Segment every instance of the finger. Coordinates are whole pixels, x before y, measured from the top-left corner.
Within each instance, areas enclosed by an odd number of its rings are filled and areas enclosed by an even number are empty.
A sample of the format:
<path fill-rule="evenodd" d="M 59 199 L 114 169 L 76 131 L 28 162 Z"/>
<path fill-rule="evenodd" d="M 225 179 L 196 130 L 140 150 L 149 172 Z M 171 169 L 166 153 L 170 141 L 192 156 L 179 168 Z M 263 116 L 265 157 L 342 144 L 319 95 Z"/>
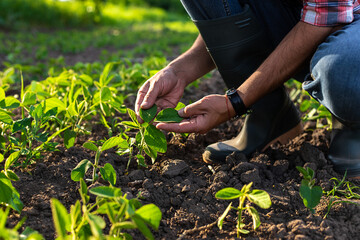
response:
<path fill-rule="evenodd" d="M 151 84 L 147 92 L 147 93 L 144 97 L 142 104 L 140 106 L 141 108 L 146 109 L 147 109 L 153 106 L 158 96 L 159 92 L 159 87 L 157 87 L 153 84 Z"/>
<path fill-rule="evenodd" d="M 202 114 L 204 113 L 204 109 L 203 109 L 201 101 L 197 101 L 197 102 L 191 104 L 183 108 L 178 111 L 179 116 L 185 118 L 189 118 L 193 116 Z"/>
<path fill-rule="evenodd" d="M 183 120 L 182 122 L 178 123 L 158 123 L 156 126 L 156 128 L 167 131 L 168 132 L 187 133 L 193 133 L 202 132 L 196 120 L 197 119 L 192 119 L 188 120 Z"/>
<path fill-rule="evenodd" d="M 143 84 L 145 85 L 142 85 L 137 94 L 137 96 L 135 104 L 135 110 L 136 114 L 139 114 L 139 110 L 141 106 L 141 105 L 143 102 L 144 98 L 146 95 L 148 91 L 149 87 L 149 83 L 148 81 Z"/>

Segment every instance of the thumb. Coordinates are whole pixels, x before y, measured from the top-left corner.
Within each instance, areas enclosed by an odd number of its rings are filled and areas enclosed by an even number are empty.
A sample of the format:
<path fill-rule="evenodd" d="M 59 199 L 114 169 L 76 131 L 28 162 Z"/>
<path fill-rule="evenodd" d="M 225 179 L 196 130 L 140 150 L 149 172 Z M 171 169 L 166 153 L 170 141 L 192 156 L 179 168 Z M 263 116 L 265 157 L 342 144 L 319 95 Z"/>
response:
<path fill-rule="evenodd" d="M 183 108 L 178 111 L 178 115 L 183 118 L 189 118 L 195 115 L 199 115 L 203 113 L 204 112 L 200 110 L 200 104 L 199 102 L 195 102 Z"/>

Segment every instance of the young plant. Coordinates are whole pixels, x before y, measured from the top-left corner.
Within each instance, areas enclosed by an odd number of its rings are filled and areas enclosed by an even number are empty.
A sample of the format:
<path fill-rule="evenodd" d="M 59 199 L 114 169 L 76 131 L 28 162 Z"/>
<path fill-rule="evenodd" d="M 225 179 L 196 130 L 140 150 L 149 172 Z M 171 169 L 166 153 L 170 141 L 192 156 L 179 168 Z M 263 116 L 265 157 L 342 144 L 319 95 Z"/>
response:
<path fill-rule="evenodd" d="M 19 179 L 17 175 L 11 170 L 10 169 L 11 165 L 17 160 L 19 156 L 19 152 L 14 152 L 7 158 L 4 165 L 4 169 L 1 171 L 0 176 L 0 206 L 2 205 L 10 207 L 15 210 L 19 213 L 21 212 L 23 208 L 23 204 L 21 200 L 20 199 L 20 195 L 17 190 L 13 186 L 11 181 L 18 181 Z M 0 162 L 4 161 L 4 156 L 0 153 Z"/>
<path fill-rule="evenodd" d="M 137 129 L 138 131 L 135 138 L 135 145 L 139 150 L 139 154 L 136 155 L 137 159 L 139 165 L 146 167 L 144 156 L 143 157 L 144 153 L 148 155 L 152 160 L 152 163 L 154 163 L 157 157 L 158 152 L 163 153 L 167 152 L 167 143 L 165 135 L 152 124 L 155 122 L 181 122 L 183 119 L 178 114 L 176 110 L 180 107 L 181 108 L 184 104 L 180 103 L 177 108 L 173 109 L 171 108 L 165 109 L 157 113 L 157 107 L 155 104 L 149 109 L 143 110 L 141 108 L 139 112 L 140 116 L 145 122 L 141 123 L 140 124 L 134 111 L 130 109 L 127 109 L 130 117 L 132 121 L 123 121 L 122 124 L 132 129 Z"/>
<path fill-rule="evenodd" d="M 329 213 L 331 209 L 335 204 L 344 203 L 349 203 L 353 204 L 360 205 L 358 202 L 351 201 L 351 199 L 360 199 L 360 194 L 355 192 L 360 190 L 360 187 L 359 187 L 348 181 L 345 181 L 346 177 L 346 172 L 344 176 L 341 181 L 336 178 L 335 177 L 330 179 L 331 180 L 333 184 L 333 188 L 329 191 L 325 191 L 326 196 L 331 196 L 329 203 L 327 207 L 327 212 L 324 217 L 325 219 Z M 340 198 L 345 198 L 344 197 L 349 200 L 343 200 Z"/>
<path fill-rule="evenodd" d="M 249 232 L 248 230 L 244 229 L 245 225 L 243 215 L 244 210 L 246 210 L 248 214 L 252 216 L 253 224 L 253 229 L 255 230 L 259 227 L 261 223 L 259 215 L 256 209 L 249 204 L 253 203 L 263 209 L 268 209 L 271 205 L 271 200 L 269 195 L 266 191 L 257 189 L 251 190 L 252 182 L 243 186 L 241 191 L 231 187 L 222 189 L 217 192 L 215 196 L 218 199 L 230 200 L 234 199 L 239 198 L 239 207 L 232 207 L 232 201 L 228 206 L 224 212 L 218 220 L 218 226 L 221 231 L 224 219 L 227 215 L 231 209 L 238 211 L 238 216 L 236 228 L 237 228 L 237 238 L 242 234 L 248 234 Z M 247 199 L 248 203 L 244 204 Z"/>
<path fill-rule="evenodd" d="M 12 229 L 6 228 L 6 224 L 7 218 L 10 210 L 8 207 L 4 212 L 0 207 L 0 239 L 11 239 L 18 240 L 16 239 L 27 240 L 42 240 L 44 239 L 42 235 L 41 235 L 36 231 L 30 228 L 26 227 L 24 231 L 20 234 L 19 235 L 18 231 L 23 224 L 25 222 L 26 218 L 24 218 L 13 228 Z"/>
<path fill-rule="evenodd" d="M 137 199 L 127 199 L 126 194 L 122 194 L 121 189 L 113 187 L 108 187 L 104 186 L 92 188 L 89 192 L 97 196 L 96 203 L 89 203 L 90 196 L 88 194 L 88 189 L 83 179 L 80 179 L 80 193 L 82 201 L 77 201 L 71 208 L 69 214 L 65 207 L 56 199 L 51 199 L 51 206 L 53 214 L 54 225 L 59 239 L 133 239 L 128 233 L 123 232 L 124 229 L 139 229 L 146 239 L 154 239 L 154 238 L 148 226 L 156 230 L 158 229 L 162 215 L 160 210 L 155 204 L 149 204 L 142 206 Z M 106 227 L 106 223 L 101 215 L 106 215 L 110 223 L 108 235 L 103 232 Z"/>
<path fill-rule="evenodd" d="M 102 167 L 99 166 L 99 162 L 100 158 L 102 152 L 111 148 L 121 146 L 125 148 L 128 147 L 126 140 L 119 136 L 116 137 L 112 137 L 104 142 L 102 146 L 97 146 L 91 142 L 84 142 L 83 147 L 96 152 L 95 155 L 95 159 L 94 163 L 87 159 L 82 160 L 71 172 L 71 179 L 74 181 L 79 181 L 84 178 L 86 173 L 90 167 L 94 167 L 93 168 L 92 178 L 87 180 L 92 182 L 92 183 L 96 181 L 99 177 L 98 172 L 97 174 L 98 168 L 103 179 L 107 181 L 114 187 L 116 180 L 116 173 L 114 169 L 111 164 L 107 163 Z"/>
<path fill-rule="evenodd" d="M 320 203 L 320 200 L 322 196 L 323 192 L 322 188 L 319 186 L 315 186 L 314 172 L 311 168 L 307 167 L 306 169 L 302 167 L 298 166 L 296 168 L 303 176 L 300 187 L 300 195 L 303 200 L 304 205 L 310 210 L 310 212 L 314 214 L 315 212 L 314 208 Z"/>

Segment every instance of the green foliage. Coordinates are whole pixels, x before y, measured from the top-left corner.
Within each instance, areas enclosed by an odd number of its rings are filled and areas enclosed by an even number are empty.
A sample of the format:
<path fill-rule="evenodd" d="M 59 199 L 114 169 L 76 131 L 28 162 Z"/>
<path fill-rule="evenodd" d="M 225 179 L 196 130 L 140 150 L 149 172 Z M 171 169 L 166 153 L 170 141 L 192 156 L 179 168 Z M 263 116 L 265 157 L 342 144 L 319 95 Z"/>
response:
<path fill-rule="evenodd" d="M 162 214 L 159 208 L 153 204 L 149 204 L 142 206 L 137 199 L 127 199 L 126 194 L 124 195 L 119 188 L 102 186 L 93 188 L 88 191 L 97 197 L 96 202 L 92 204 L 88 202 L 90 198 L 85 182 L 81 178 L 80 183 L 81 187 L 79 191 L 81 196 L 82 202 L 78 201 L 71 207 L 69 214 L 64 206 L 56 199 L 51 199 L 51 205 L 54 223 L 59 239 L 89 239 L 94 237 L 96 239 L 132 239 L 128 233 L 123 232 L 123 230 L 130 229 L 137 229 L 143 234 L 146 239 L 154 239 L 149 227 L 155 230 L 158 230 Z M 108 235 L 105 234 L 106 223 L 102 216 L 107 216 L 110 224 Z"/>
<path fill-rule="evenodd" d="M 259 215 L 256 209 L 249 204 L 253 203 L 259 207 L 264 209 L 268 209 L 271 205 L 271 200 L 269 195 L 266 191 L 255 189 L 251 191 L 250 190 L 253 183 L 252 182 L 243 186 L 241 191 L 231 187 L 222 189 L 217 192 L 215 196 L 218 199 L 230 200 L 239 198 L 239 207 L 233 207 L 231 202 L 218 220 L 218 226 L 220 230 L 222 229 L 224 220 L 227 215 L 231 209 L 238 211 L 237 228 L 237 235 L 239 238 L 240 234 L 248 234 L 249 232 L 248 230 L 244 229 L 245 225 L 243 217 L 243 212 L 246 210 L 248 214 L 252 217 L 253 223 L 253 229 L 255 230 L 259 227 L 261 223 Z M 249 203 L 244 206 L 246 199 Z"/>
<path fill-rule="evenodd" d="M 36 231 L 30 228 L 26 227 L 24 231 L 20 234 L 19 235 L 18 231 L 24 222 L 25 222 L 26 218 L 24 218 L 13 228 L 12 229 L 6 228 L 6 223 L 9 212 L 10 209 L 8 207 L 4 212 L 0 207 L 0 239 L 8 240 L 42 240 L 44 239 L 41 234 L 40 234 Z"/>
<path fill-rule="evenodd" d="M 340 181 L 336 178 L 331 178 L 330 180 L 333 184 L 333 188 L 330 190 L 323 193 L 330 198 L 327 208 L 327 212 L 324 217 L 325 219 L 329 213 L 331 209 L 335 204 L 346 203 L 360 205 L 358 202 L 352 200 L 359 200 L 360 196 L 359 192 L 360 188 L 353 183 L 349 181 L 345 181 L 346 177 L 346 173 Z M 341 200 L 345 197 L 348 200 Z"/>
<path fill-rule="evenodd" d="M 298 166 L 297 165 L 297 170 L 303 175 L 303 179 L 302 179 L 299 191 L 300 191 L 300 195 L 303 200 L 304 205 L 314 214 L 315 212 L 314 208 L 320 203 L 320 200 L 322 196 L 323 192 L 322 188 L 319 186 L 315 186 L 314 172 L 311 168 L 307 167 L 306 169 L 302 167 Z"/>
<path fill-rule="evenodd" d="M 289 93 L 291 99 L 299 108 L 302 113 L 303 111 L 302 121 L 316 121 L 316 128 L 324 128 L 331 129 L 332 127 L 331 113 L 322 105 L 316 100 L 310 96 L 308 92 L 302 89 L 302 83 L 295 81 L 295 79 L 290 79 L 286 84 L 287 87 L 291 89 L 290 94 Z"/>
<path fill-rule="evenodd" d="M 140 116 L 144 122 L 142 123 L 139 122 L 136 115 L 134 111 L 128 108 L 128 113 L 132 121 L 124 121 L 121 123 L 129 129 L 127 130 L 137 130 L 138 132 L 135 139 L 130 139 L 130 146 L 134 146 L 139 149 L 140 154 L 136 155 L 138 164 L 141 166 L 146 167 L 144 159 L 144 153 L 152 159 L 152 163 L 154 163 L 157 157 L 158 152 L 163 153 L 167 152 L 167 143 L 165 135 L 153 125 L 153 122 L 179 122 L 183 120 L 177 113 L 176 109 L 165 109 L 157 113 L 157 107 L 155 104 L 150 108 L 145 110 L 140 108 L 139 113 Z M 126 148 L 121 151 L 129 152 Z M 178 104 L 181 106 L 184 104 L 180 103 Z M 131 154 L 130 156 L 129 162 L 131 159 Z"/>
<path fill-rule="evenodd" d="M 95 182 L 99 178 L 98 169 L 100 172 L 100 174 L 105 181 L 109 182 L 111 186 L 115 186 L 116 182 L 116 173 L 114 169 L 111 165 L 107 163 L 102 167 L 99 166 L 100 157 L 103 152 L 111 148 L 116 147 L 128 147 L 126 139 L 125 139 L 120 136 L 115 136 L 117 137 L 112 137 L 105 141 L 102 145 L 98 147 L 94 143 L 90 142 L 84 142 L 83 147 L 96 152 L 94 164 L 89 159 L 85 159 L 78 163 L 78 165 L 72 170 L 71 175 L 71 179 L 74 181 L 78 181 L 82 180 L 85 176 L 90 167 L 92 167 L 93 174 L 91 179 L 87 179 L 88 181 Z"/>

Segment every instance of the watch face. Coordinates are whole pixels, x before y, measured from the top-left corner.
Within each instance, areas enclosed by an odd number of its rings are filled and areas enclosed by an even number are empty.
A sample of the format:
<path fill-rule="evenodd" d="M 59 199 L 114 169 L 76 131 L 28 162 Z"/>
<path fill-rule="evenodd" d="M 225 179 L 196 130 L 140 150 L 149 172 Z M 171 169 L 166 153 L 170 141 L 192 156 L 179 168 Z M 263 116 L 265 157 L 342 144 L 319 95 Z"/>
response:
<path fill-rule="evenodd" d="M 226 92 L 226 94 L 229 95 L 227 96 L 232 95 L 238 91 L 234 88 L 230 88 L 232 89 L 228 89 Z"/>

